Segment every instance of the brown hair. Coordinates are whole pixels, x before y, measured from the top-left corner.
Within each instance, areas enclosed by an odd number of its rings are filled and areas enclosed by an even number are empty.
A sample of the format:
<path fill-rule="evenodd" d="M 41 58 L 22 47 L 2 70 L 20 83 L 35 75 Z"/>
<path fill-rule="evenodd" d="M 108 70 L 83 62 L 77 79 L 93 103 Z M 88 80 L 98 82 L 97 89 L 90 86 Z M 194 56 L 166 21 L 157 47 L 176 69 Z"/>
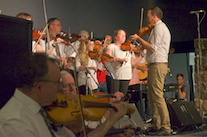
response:
<path fill-rule="evenodd" d="M 178 73 L 176 77 L 176 78 L 181 77 L 184 79 L 184 75 L 182 73 Z"/>
<path fill-rule="evenodd" d="M 31 15 L 27 13 L 22 13 L 24 12 L 17 14 L 15 17 L 24 19 L 31 18 Z"/>
<path fill-rule="evenodd" d="M 56 20 L 60 21 L 59 20 L 58 18 L 50 18 L 47 23 L 48 24 L 48 28 L 50 28 L 50 25 L 54 23 L 55 19 Z"/>
<path fill-rule="evenodd" d="M 152 16 L 155 14 L 159 19 L 162 19 L 163 17 L 163 11 L 158 7 L 156 7 L 151 9 L 150 8 Z"/>

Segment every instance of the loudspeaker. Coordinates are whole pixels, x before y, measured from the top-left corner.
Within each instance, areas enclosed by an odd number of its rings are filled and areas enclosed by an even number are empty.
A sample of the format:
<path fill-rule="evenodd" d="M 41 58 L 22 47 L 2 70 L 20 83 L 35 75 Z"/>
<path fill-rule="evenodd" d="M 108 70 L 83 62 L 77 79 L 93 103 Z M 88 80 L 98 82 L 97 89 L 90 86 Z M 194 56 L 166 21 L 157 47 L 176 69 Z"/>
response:
<path fill-rule="evenodd" d="M 203 121 L 201 117 L 196 109 L 194 102 L 182 101 L 172 102 L 174 101 L 168 101 L 168 107 L 170 116 L 171 124 L 172 128 L 176 127 L 181 130 L 183 131 L 186 130 L 190 127 L 195 126 L 199 126 L 203 124 Z"/>
<path fill-rule="evenodd" d="M 130 107 L 132 107 L 136 110 L 135 111 L 132 115 L 131 113 L 131 117 L 130 119 L 128 115 L 124 115 L 119 121 L 115 123 L 114 127 L 117 128 L 121 128 L 126 125 L 133 125 L 131 126 L 135 128 L 139 127 L 143 130 L 147 129 L 148 128 L 146 124 L 144 124 L 144 122 L 141 117 L 137 109 L 135 104 L 134 103 L 130 103 Z"/>
<path fill-rule="evenodd" d="M 0 34 L 0 71 L 0 108 L 4 105 L 13 94 L 15 87 L 14 71 L 18 62 L 22 55 L 31 52 L 32 40 L 32 28 L 33 24 L 32 21 L 28 21 L 24 19 L 21 19 L 4 15 L 0 15 L 0 27 L 1 25 Z"/>

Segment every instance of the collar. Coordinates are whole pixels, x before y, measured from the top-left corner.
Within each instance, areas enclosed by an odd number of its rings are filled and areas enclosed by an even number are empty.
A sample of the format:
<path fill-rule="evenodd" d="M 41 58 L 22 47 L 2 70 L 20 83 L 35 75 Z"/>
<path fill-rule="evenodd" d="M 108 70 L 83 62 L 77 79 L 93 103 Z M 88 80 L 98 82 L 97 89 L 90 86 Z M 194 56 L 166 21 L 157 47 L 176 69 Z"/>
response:
<path fill-rule="evenodd" d="M 33 113 L 37 114 L 41 108 L 41 107 L 38 103 L 28 96 L 16 88 L 13 96 L 18 100 L 21 102 L 30 109 Z"/>
<path fill-rule="evenodd" d="M 154 24 L 157 25 L 163 22 L 161 21 L 163 20 L 160 20 Z"/>

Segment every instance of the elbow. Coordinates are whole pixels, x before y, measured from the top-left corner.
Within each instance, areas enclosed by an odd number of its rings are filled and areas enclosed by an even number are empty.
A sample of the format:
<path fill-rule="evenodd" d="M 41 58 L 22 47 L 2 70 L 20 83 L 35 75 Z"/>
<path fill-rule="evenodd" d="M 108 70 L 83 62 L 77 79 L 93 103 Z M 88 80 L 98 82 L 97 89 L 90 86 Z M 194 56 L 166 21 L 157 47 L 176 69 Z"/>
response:
<path fill-rule="evenodd" d="M 156 51 L 152 48 L 148 50 L 153 53 L 154 52 Z"/>

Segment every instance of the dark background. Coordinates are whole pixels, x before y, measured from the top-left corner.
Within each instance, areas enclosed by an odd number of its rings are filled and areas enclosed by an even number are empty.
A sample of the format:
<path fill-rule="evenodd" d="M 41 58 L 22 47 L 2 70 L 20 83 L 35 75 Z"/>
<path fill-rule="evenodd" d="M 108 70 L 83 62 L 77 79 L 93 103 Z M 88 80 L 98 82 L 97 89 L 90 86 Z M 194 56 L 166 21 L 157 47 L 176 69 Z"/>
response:
<path fill-rule="evenodd" d="M 140 28 L 140 20 L 141 8 L 144 8 L 144 12 L 143 27 L 147 26 L 146 18 L 147 10 L 152 7 L 159 6 L 163 10 L 164 14 L 163 21 L 166 23 L 170 30 L 172 35 L 172 40 L 171 47 L 175 47 L 177 52 L 186 52 L 194 50 L 193 45 L 193 41 L 197 36 L 197 22 L 196 15 L 188 13 L 191 11 L 203 9 L 203 10 L 207 11 L 207 0 L 86 0 L 45 0 L 47 17 L 48 18 L 56 17 L 59 18 L 62 24 L 62 31 L 68 32 L 70 26 L 71 33 L 77 33 L 81 30 L 84 29 L 90 32 L 93 31 L 93 36 L 97 38 L 103 38 L 107 34 L 112 35 L 114 30 L 121 28 L 127 32 L 127 36 L 138 32 Z M 45 22 L 44 19 L 43 4 L 42 0 L 0 0 L 0 5 L 2 10 L 2 14 L 14 16 L 20 12 L 26 12 L 32 15 L 32 19 L 34 22 L 34 28 L 41 29 Z M 207 20 L 206 16 L 201 24 L 201 37 L 206 39 L 207 35 Z M 202 17 L 203 13 L 201 13 L 200 18 Z"/>

